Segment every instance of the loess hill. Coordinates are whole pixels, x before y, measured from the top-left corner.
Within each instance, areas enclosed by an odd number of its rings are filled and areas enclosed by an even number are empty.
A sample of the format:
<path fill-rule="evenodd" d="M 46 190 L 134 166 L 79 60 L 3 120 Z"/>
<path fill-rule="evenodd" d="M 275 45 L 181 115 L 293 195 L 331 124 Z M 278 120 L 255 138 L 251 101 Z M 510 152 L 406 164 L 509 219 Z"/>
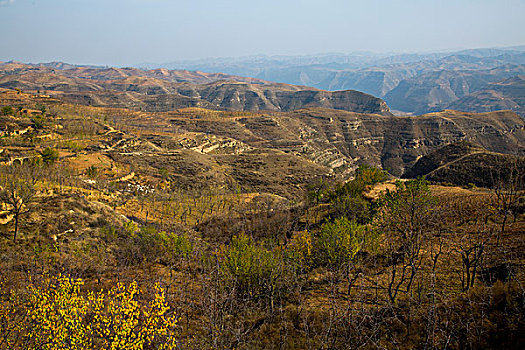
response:
<path fill-rule="evenodd" d="M 464 141 L 460 141 L 440 148 L 422 157 L 410 168 L 403 174 L 402 178 L 415 178 L 419 176 L 425 176 L 428 180 L 440 183 L 449 183 L 464 186 L 473 185 L 486 188 L 491 188 L 499 186 L 503 183 L 511 181 L 511 177 L 522 172 L 525 167 L 525 158 L 521 156 L 491 152 L 480 146 Z M 514 179 L 519 183 L 525 182 L 522 174 L 520 178 Z"/>
<path fill-rule="evenodd" d="M 89 111 L 106 114 L 108 122 L 95 121 L 107 133 L 95 143 L 88 146 L 83 152 L 99 153 L 131 168 L 137 167 L 157 176 L 161 167 L 185 186 L 199 188 L 204 182 L 233 188 L 238 185 L 250 191 L 274 193 L 290 198 L 304 190 L 304 185 L 317 176 L 328 176 L 346 178 L 362 163 L 386 168 L 392 175 L 399 176 L 416 163 L 419 158 L 448 144 L 460 141 L 468 141 L 482 146 L 492 152 L 523 155 L 525 151 L 523 143 L 525 123 L 517 114 L 507 111 L 476 114 L 448 111 L 413 117 L 401 117 L 359 113 L 319 108 L 300 109 L 292 112 L 238 112 L 216 111 L 198 108 L 189 108 L 163 113 L 148 113 L 129 110 L 87 107 L 65 103 L 58 99 L 23 94 L 24 98 L 35 107 L 40 104 Z M 3 127 L 11 130 L 31 127 L 30 119 L 4 117 Z M 24 100 L 14 92 L 3 92 L 2 97 L 5 104 L 24 105 Z M 21 157 L 31 152 L 15 146 L 9 153 L 11 158 Z M 54 136 L 50 135 L 47 144 L 55 145 Z"/>
<path fill-rule="evenodd" d="M 212 109 L 240 111 L 255 111 L 262 110 L 285 111 L 309 107 L 323 107 L 367 113 L 390 114 L 388 107 L 381 99 L 353 90 L 330 92 L 307 87 L 266 82 L 261 80 L 224 75 L 195 72 L 158 70 L 145 71 L 133 68 L 91 68 L 79 67 L 67 69 L 57 69 L 49 67 L 10 63 L 0 65 L 0 87 L 12 89 L 19 88 L 23 90 L 42 91 L 70 102 L 97 106 L 127 108 L 152 112 L 163 112 L 186 107 L 200 107 Z"/>
<path fill-rule="evenodd" d="M 0 199 L 0 349 L 67 348 L 70 340 L 78 349 L 97 348 L 121 338 L 144 337 L 144 329 L 154 335 L 143 348 L 159 349 L 170 341 L 182 349 L 324 349 L 383 348 L 520 349 L 524 341 L 525 230 L 523 192 L 525 120 L 512 111 L 471 113 L 449 110 L 412 117 L 393 116 L 382 100 L 353 91 L 334 92 L 249 80 L 223 82 L 232 77 L 194 72 L 75 67 L 57 63 L 37 67 L 11 63 L 0 66 Z M 70 314 L 72 300 L 79 305 L 92 294 L 118 289 L 118 299 L 136 282 L 141 290 L 129 305 L 119 301 L 97 309 L 90 303 Z M 426 175 L 431 181 L 490 187 L 486 174 L 510 173 L 509 182 L 499 189 L 429 185 L 424 179 L 396 181 L 397 177 Z M 154 302 L 162 317 L 153 316 L 159 327 L 145 326 L 149 301 Z M 112 312 L 110 308 L 140 305 L 134 313 Z M 136 322 L 124 336 L 119 325 L 135 318 Z M 22 202 L 19 222 L 10 203 Z M 78 290 L 63 284 L 81 278 Z M 82 332 L 69 332 L 70 318 Z M 101 327 L 100 314 L 112 320 Z M 166 331 L 163 321 L 177 319 Z M 73 336 L 85 334 L 82 345 Z"/>

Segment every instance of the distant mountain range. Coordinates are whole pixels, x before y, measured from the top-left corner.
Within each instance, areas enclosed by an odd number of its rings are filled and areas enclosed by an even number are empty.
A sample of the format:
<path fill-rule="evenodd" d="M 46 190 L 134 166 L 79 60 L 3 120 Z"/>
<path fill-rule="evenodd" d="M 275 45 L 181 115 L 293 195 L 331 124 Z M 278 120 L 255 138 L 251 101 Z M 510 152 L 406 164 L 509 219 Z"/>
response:
<path fill-rule="evenodd" d="M 11 62 L 0 64 L 0 87 L 33 90 L 60 91 L 73 102 L 101 106 L 123 107 L 154 111 L 162 111 L 186 107 L 198 107 L 228 110 L 256 110 L 287 111 L 305 107 L 322 107 L 369 113 L 390 113 L 389 106 L 395 114 L 419 115 L 449 109 L 471 112 L 485 112 L 510 109 L 525 117 L 524 85 L 525 69 L 525 46 L 504 48 L 483 49 L 417 54 L 383 54 L 361 53 L 348 55 L 328 54 L 305 56 L 256 56 L 236 58 L 217 58 L 161 64 L 143 64 L 135 68 L 117 68 L 73 65 L 61 62 L 26 64 Z"/>
<path fill-rule="evenodd" d="M 455 101 L 448 106 L 449 109 L 468 110 L 478 112 L 487 112 L 496 109 L 509 109 L 515 111 L 525 117 L 525 76 L 520 75 L 512 77 L 500 82 L 487 84 L 485 88 L 469 95 L 463 97 Z"/>
<path fill-rule="evenodd" d="M 383 98 L 393 110 L 416 114 L 432 112 L 445 109 L 458 100 L 480 91 L 490 89 L 492 83 L 502 83 L 504 80 L 525 74 L 525 46 L 504 48 L 463 50 L 454 52 L 442 52 L 422 54 L 382 54 L 362 53 L 346 55 L 338 54 L 329 54 L 306 56 L 256 56 L 240 58 L 220 58 L 191 61 L 183 61 L 161 64 L 142 64 L 137 66 L 144 68 L 162 68 L 196 70 L 206 72 L 219 72 L 296 85 L 303 85 L 331 91 L 342 90 L 356 90 Z M 464 101 L 477 100 L 473 94 L 472 99 L 463 100 L 461 107 L 468 111 L 479 110 L 479 102 L 471 106 Z M 500 109 L 502 104 L 485 104 L 483 111 Z M 518 107 L 510 101 L 502 105 L 514 106 L 513 110 L 522 113 L 523 106 L 518 103 Z M 500 92 L 500 98 L 513 100 L 512 97 Z"/>
<path fill-rule="evenodd" d="M 15 89 L 51 95 L 75 103 L 105 107 L 117 107 L 152 112 L 165 112 L 187 107 L 197 107 L 220 110 L 239 111 L 291 111 L 302 108 L 319 107 L 373 114 L 392 115 L 384 100 L 361 92 L 351 90 L 330 92 L 309 87 L 269 82 L 258 79 L 235 76 L 219 73 L 205 73 L 193 71 L 170 71 L 166 69 L 145 70 L 134 68 L 78 67 L 60 63 L 34 65 L 12 62 L 0 64 L 0 88 Z"/>
<path fill-rule="evenodd" d="M 419 114 L 449 109 L 458 109 L 466 111 L 491 111 L 503 109 L 512 109 L 518 113 L 523 106 L 514 104 L 501 104 L 499 100 L 494 103 L 485 105 L 486 109 L 480 110 L 477 105 L 472 105 L 467 103 L 472 95 L 484 90 L 491 89 L 499 83 L 511 79 L 516 79 L 521 75 L 525 74 L 525 65 L 508 64 L 485 70 L 450 70 L 446 69 L 424 73 L 402 81 L 393 89 L 386 94 L 384 98 L 394 110 L 413 112 Z M 514 89 L 511 88 L 501 92 L 500 97 L 504 100 L 514 98 Z"/>

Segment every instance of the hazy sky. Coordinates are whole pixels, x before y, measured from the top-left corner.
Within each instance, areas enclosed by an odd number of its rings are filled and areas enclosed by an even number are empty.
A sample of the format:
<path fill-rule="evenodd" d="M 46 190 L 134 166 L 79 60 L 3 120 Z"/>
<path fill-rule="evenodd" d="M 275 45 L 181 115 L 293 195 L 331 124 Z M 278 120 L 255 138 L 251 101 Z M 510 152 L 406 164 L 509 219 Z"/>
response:
<path fill-rule="evenodd" d="M 394 52 L 432 51 L 436 50 L 521 45 L 525 44 L 525 0 L 322 0 L 62 0 L 0 0 L 0 61 L 15 60 L 26 62 L 64 61 L 72 63 L 126 65 L 147 62 L 168 62 L 176 60 L 212 57 L 228 57 L 260 54 L 275 55 L 298 55 L 331 52 L 349 53 L 357 51 Z"/>

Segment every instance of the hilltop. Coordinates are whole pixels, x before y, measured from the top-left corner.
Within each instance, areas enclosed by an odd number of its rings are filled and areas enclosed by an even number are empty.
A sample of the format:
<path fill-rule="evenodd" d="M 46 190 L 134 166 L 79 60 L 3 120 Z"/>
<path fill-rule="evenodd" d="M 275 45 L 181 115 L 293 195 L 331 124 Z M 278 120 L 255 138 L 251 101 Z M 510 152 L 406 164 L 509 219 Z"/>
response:
<path fill-rule="evenodd" d="M 218 73 L 214 74 L 183 71 L 170 71 L 163 69 L 145 71 L 134 68 L 111 68 L 79 67 L 60 69 L 44 66 L 26 65 L 18 63 L 0 64 L 0 88 L 15 89 L 44 93 L 75 103 L 105 107 L 127 108 L 152 112 L 163 112 L 186 107 L 199 107 L 211 109 L 238 111 L 257 111 L 261 110 L 280 111 L 288 111 L 308 107 L 324 107 L 366 113 L 390 114 L 388 106 L 381 99 L 356 91 L 346 91 L 330 92 L 307 87 L 267 82 L 255 79 L 232 76 Z"/>

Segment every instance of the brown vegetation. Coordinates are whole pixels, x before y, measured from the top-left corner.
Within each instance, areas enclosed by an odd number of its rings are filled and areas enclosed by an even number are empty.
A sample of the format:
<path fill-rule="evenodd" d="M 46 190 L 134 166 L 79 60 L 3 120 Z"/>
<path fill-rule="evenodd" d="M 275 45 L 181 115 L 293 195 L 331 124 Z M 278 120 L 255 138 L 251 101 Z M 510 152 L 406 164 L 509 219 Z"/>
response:
<path fill-rule="evenodd" d="M 525 225 L 521 166 L 491 189 L 449 187 L 432 185 L 422 178 L 400 182 L 388 181 L 389 174 L 375 167 L 355 165 L 336 175 L 298 153 L 287 153 L 276 146 L 298 124 L 310 131 L 297 121 L 304 117 L 312 128 L 325 112 L 318 110 L 278 116 L 246 115 L 185 110 L 163 115 L 141 114 L 133 111 L 74 106 L 50 98 L 44 108 L 45 121 L 35 135 L 57 135 L 48 140 L 14 134 L 1 139 L 5 160 L 0 169 L 3 189 L 17 205 L 23 198 L 19 220 L 11 219 L 0 227 L 0 348 L 46 348 L 29 336 L 38 307 L 47 305 L 58 314 L 74 301 L 84 307 L 73 324 L 83 330 L 92 321 L 97 326 L 77 348 L 105 347 L 115 335 L 113 327 L 104 332 L 96 315 L 121 314 L 109 311 L 111 297 L 101 291 L 128 290 L 137 282 L 143 292 L 134 294 L 138 334 L 149 334 L 143 326 L 160 289 L 165 295 L 167 321 L 177 319 L 177 326 L 149 340 L 142 348 L 160 348 L 172 340 L 182 349 L 328 349 L 381 348 L 520 349 L 524 341 Z M 17 93 L 9 98 L 9 104 L 30 108 L 42 103 L 39 97 Z M 73 348 L 71 332 L 60 326 L 64 348 Z M 108 308 L 97 314 L 93 294 L 105 298 Z M 167 132 L 164 123 L 171 119 L 187 130 Z M 330 118 L 340 112 L 326 111 L 323 132 L 329 133 Z M 59 158 L 44 163 L 46 149 L 56 149 Z M 46 304 L 34 295 L 52 293 L 55 302 Z M 16 119 L 5 118 L 18 126 L 31 117 L 17 114 Z M 196 130 L 204 120 L 214 138 Z M 9 183 L 29 188 L 31 196 L 23 197 L 24 190 Z M 212 141 L 223 145 L 207 153 Z M 61 290 L 62 282 L 80 280 Z M 363 116 L 375 122 L 384 117 Z M 39 341 L 51 334 L 44 330 Z"/>

